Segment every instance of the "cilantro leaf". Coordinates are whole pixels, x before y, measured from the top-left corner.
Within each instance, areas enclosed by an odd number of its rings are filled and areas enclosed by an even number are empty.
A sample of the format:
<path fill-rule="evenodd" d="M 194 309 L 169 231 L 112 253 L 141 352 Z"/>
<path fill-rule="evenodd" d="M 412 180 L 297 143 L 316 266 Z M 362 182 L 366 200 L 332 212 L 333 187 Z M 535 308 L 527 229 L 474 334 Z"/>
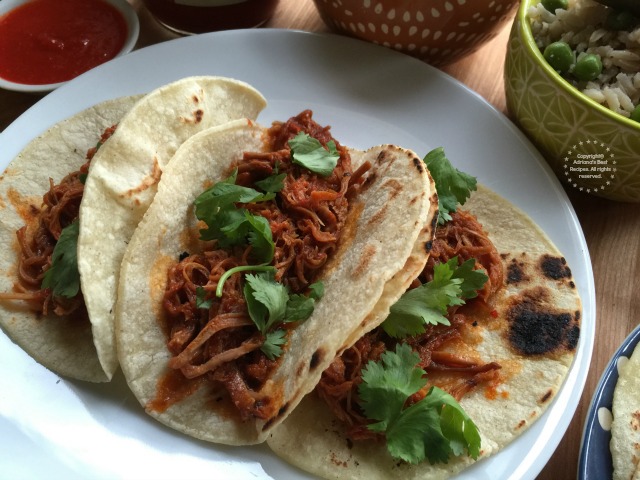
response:
<path fill-rule="evenodd" d="M 285 329 L 279 329 L 274 331 L 266 333 L 266 338 L 264 343 L 261 347 L 261 351 L 266 355 L 268 359 L 273 360 L 278 357 L 282 354 L 282 350 L 281 345 L 283 345 L 287 342 Z"/>
<path fill-rule="evenodd" d="M 463 454 L 466 448 L 469 452 L 470 456 L 475 459 L 479 456 L 481 440 L 477 427 L 473 421 L 452 396 L 436 387 L 435 386 L 426 398 L 431 402 L 444 405 L 441 412 L 441 424 L 443 435 L 450 440 L 450 444 L 453 454 L 457 456 Z"/>
<path fill-rule="evenodd" d="M 201 285 L 196 288 L 196 308 L 207 309 L 211 307 L 212 303 L 212 299 L 206 299 L 206 291 Z"/>
<path fill-rule="evenodd" d="M 75 221 L 62 229 L 60 236 L 53 250 L 51 266 L 44 274 L 41 286 L 43 289 L 50 288 L 54 297 L 74 298 L 79 292 L 80 288 L 80 280 L 77 262 L 77 243 L 79 232 L 79 222 Z"/>
<path fill-rule="evenodd" d="M 397 344 L 395 352 L 388 351 L 383 354 L 379 362 L 369 362 L 362 373 L 362 380 L 358 392 L 363 411 L 368 418 L 377 422 L 368 425 L 369 430 L 384 433 L 389 453 L 394 457 L 414 464 L 428 459 L 431 463 L 447 462 L 450 455 L 463 455 L 465 450 L 476 460 L 480 451 L 480 437 L 476 426 L 452 396 L 437 387 L 431 387 L 426 396 L 409 407 L 405 407 L 408 398 L 426 386 L 425 371 L 418 367 L 419 357 L 408 344 Z"/>
<path fill-rule="evenodd" d="M 444 316 L 440 305 L 437 298 L 429 297 L 429 284 L 425 284 L 421 286 L 406 292 L 402 296 L 390 309 L 389 315 L 382 324 L 382 327 L 386 333 L 395 338 L 403 338 L 420 334 L 425 332 L 425 325 L 430 324 L 434 325 L 439 324 L 450 325 L 448 319 Z"/>
<path fill-rule="evenodd" d="M 250 203 L 270 200 L 275 197 L 275 192 L 261 193 L 253 189 L 241 186 L 235 184 L 238 171 L 234 171 L 231 176 L 209 188 L 197 197 L 194 203 L 196 217 L 207 225 L 206 229 L 200 229 L 200 239 L 205 240 L 217 240 L 219 247 L 226 248 L 238 245 L 250 244 L 253 248 L 251 252 L 251 257 L 259 263 L 268 263 L 272 260 L 275 248 L 269 222 L 262 216 L 253 214 L 246 209 L 236 207 L 236 203 Z"/>
<path fill-rule="evenodd" d="M 247 274 L 245 278 L 244 295 L 249 315 L 258 329 L 265 337 L 265 343 L 261 349 L 271 360 L 281 354 L 280 345 L 287 343 L 282 329 L 273 331 L 272 328 L 280 324 L 305 320 L 310 317 L 314 310 L 317 294 L 313 294 L 308 297 L 296 294 L 291 296 L 286 286 L 276 281 L 272 271 L 255 274 Z M 321 287 L 316 286 L 312 291 L 317 291 Z M 250 267 L 237 267 L 247 269 Z"/>
<path fill-rule="evenodd" d="M 219 240 L 226 241 L 228 246 L 239 239 L 241 235 L 233 235 L 234 231 L 229 225 L 235 225 L 240 218 L 235 203 L 252 203 L 270 200 L 276 196 L 274 192 L 261 193 L 253 189 L 235 184 L 237 173 L 237 169 L 226 179 L 217 183 L 200 194 L 194 202 L 196 217 L 209 227 L 200 231 L 202 240 Z"/>
<path fill-rule="evenodd" d="M 317 281 L 319 282 L 315 282 L 309 286 L 310 293 L 310 297 L 316 300 L 318 300 L 322 298 L 324 294 L 324 283 L 321 281 Z"/>
<path fill-rule="evenodd" d="M 282 322 L 292 322 L 305 320 L 310 317 L 314 310 L 315 306 L 315 302 L 321 298 L 323 294 L 324 287 L 322 282 L 317 282 L 309 286 L 310 292 L 309 296 L 301 295 L 297 294 L 291 295 L 287 303 L 285 316 Z"/>
<path fill-rule="evenodd" d="M 264 191 L 270 193 L 276 193 L 281 191 L 284 187 L 283 180 L 287 177 L 286 172 L 281 174 L 277 174 L 267 177 L 262 180 L 255 182 L 256 186 L 260 187 Z"/>
<path fill-rule="evenodd" d="M 315 304 L 315 300 L 313 298 L 303 295 L 295 294 L 290 297 L 286 307 L 286 312 L 283 321 L 286 322 L 294 322 L 308 318 L 313 312 Z"/>
<path fill-rule="evenodd" d="M 387 351 L 381 357 L 381 362 L 370 361 L 362 372 L 362 383 L 359 388 L 360 404 L 367 418 L 379 421 L 368 427 L 375 431 L 386 431 L 401 414 L 407 398 L 418 391 L 427 384 L 423 378 L 424 370 L 417 368 L 413 368 L 419 361 L 419 356 L 406 344 L 397 345 L 396 352 Z"/>
<path fill-rule="evenodd" d="M 438 223 L 443 224 L 451 219 L 450 213 L 455 212 L 458 204 L 463 205 L 469 197 L 472 191 L 477 190 L 477 183 L 476 178 L 453 167 L 445 155 L 444 149 L 440 147 L 433 150 L 426 155 L 423 160 L 427 166 L 435 182 L 437 192 L 439 201 L 439 212 Z"/>
<path fill-rule="evenodd" d="M 303 132 L 301 132 L 288 142 L 291 149 L 293 163 L 300 165 L 322 176 L 329 176 L 333 171 L 340 156 L 334 141 L 329 141 L 326 148 L 316 139 Z"/>
<path fill-rule="evenodd" d="M 434 385 L 422 401 L 434 408 L 439 410 L 440 414 L 440 425 L 443 436 L 447 438 L 452 453 L 457 456 L 462 455 L 466 449 L 473 459 L 477 459 L 480 453 L 481 438 L 477 426 L 454 398 L 449 394 Z"/>
<path fill-rule="evenodd" d="M 405 409 L 396 421 L 385 433 L 387 448 L 392 457 L 401 459 L 412 464 L 422 463 L 428 457 L 431 463 L 447 461 L 451 450 L 446 439 L 441 430 L 438 410 L 425 402 L 420 401 Z"/>
<path fill-rule="evenodd" d="M 269 222 L 266 218 L 258 215 L 254 215 L 245 210 L 246 225 L 248 242 L 253 247 L 251 251 L 251 257 L 256 259 L 261 263 L 269 263 L 273 258 L 275 250 L 275 246 Z"/>
<path fill-rule="evenodd" d="M 235 245 L 242 245 L 247 243 L 253 247 L 250 254 L 251 258 L 262 264 L 271 262 L 275 251 L 275 247 L 271 230 L 270 225 L 267 219 L 259 215 L 255 215 L 245 209 L 225 211 L 220 217 L 220 225 L 214 225 L 213 230 L 219 230 L 218 245 L 223 248 Z"/>
<path fill-rule="evenodd" d="M 477 297 L 477 292 L 483 288 L 488 279 L 488 277 L 484 271 L 474 269 L 476 263 L 474 259 L 469 259 L 456 268 L 452 278 L 462 279 L 461 287 L 461 297 L 464 299 L 469 299 Z"/>
<path fill-rule="evenodd" d="M 401 297 L 390 309 L 389 315 L 382 324 L 383 329 L 392 337 L 399 338 L 416 335 L 424 333 L 426 324 L 450 324 L 446 316 L 448 307 L 465 304 L 465 299 L 473 298 L 489 278 L 482 271 L 474 270 L 475 260 L 470 259 L 459 266 L 457 255 L 444 264 L 435 264 L 434 269 L 434 276 L 433 280 L 413 289 L 407 291 Z"/>
<path fill-rule="evenodd" d="M 276 323 L 280 322 L 284 317 L 289 296 L 286 287 L 282 284 L 275 281 L 272 274 L 267 273 L 254 274 L 246 274 L 245 280 L 244 294 L 250 316 L 253 321 L 261 332 L 265 334 L 270 327 Z"/>

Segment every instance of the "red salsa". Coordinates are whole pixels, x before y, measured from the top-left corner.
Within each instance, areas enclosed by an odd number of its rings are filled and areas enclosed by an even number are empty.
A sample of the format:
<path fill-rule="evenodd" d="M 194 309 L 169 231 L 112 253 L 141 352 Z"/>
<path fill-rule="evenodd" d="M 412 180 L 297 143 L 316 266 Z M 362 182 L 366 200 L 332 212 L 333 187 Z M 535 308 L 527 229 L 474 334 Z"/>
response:
<path fill-rule="evenodd" d="M 102 0 L 32 0 L 0 17 L 0 77 L 16 83 L 33 84 L 47 84 L 67 81 L 90 69 L 115 57 L 124 45 L 128 34 L 126 20 L 115 7 Z"/>

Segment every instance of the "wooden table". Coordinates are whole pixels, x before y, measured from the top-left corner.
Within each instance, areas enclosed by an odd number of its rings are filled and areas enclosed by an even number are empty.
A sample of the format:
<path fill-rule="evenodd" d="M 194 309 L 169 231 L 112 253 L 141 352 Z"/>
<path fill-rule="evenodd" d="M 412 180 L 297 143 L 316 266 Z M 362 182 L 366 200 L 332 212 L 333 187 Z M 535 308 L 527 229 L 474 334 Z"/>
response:
<path fill-rule="evenodd" d="M 595 346 L 589 376 L 576 413 L 560 445 L 538 478 L 551 480 L 575 478 L 583 425 L 592 394 L 603 371 L 614 351 L 640 320 L 640 217 L 638 205 L 617 203 L 582 194 L 572 189 L 566 189 L 581 222 L 593 262 L 597 300 L 597 322 Z M 502 75 L 508 30 L 507 26 L 501 34 L 473 55 L 442 69 L 478 93 L 499 110 L 506 113 L 506 107 Z M 281 0 L 275 15 L 264 27 L 269 28 L 283 28 L 322 32 L 329 31 L 318 15 L 312 0 Z M 0 90 L 0 132 L 24 111 L 39 100 L 39 96 Z M 129 0 L 138 12 L 141 24 L 141 30 L 137 48 L 177 37 L 156 23 L 138 0 Z"/>

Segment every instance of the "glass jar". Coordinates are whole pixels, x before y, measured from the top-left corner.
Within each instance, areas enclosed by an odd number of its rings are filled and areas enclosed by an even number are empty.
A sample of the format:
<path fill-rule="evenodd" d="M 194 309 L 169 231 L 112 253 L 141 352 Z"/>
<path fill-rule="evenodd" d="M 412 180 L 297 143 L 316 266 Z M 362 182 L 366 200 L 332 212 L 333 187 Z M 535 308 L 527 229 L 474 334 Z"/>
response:
<path fill-rule="evenodd" d="M 144 4 L 153 16 L 166 27 L 181 34 L 195 34 L 213 31 L 256 27 L 266 22 L 272 15 L 279 0 L 143 0 Z"/>

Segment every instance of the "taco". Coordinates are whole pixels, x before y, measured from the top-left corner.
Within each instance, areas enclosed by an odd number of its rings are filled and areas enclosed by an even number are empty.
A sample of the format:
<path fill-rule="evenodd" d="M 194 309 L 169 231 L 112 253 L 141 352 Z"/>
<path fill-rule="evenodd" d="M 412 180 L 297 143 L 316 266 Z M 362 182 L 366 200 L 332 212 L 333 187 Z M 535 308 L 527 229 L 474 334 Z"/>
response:
<path fill-rule="evenodd" d="M 389 316 L 336 357 L 313 390 L 267 440 L 269 447 L 284 460 L 323 478 L 382 479 L 390 478 L 423 479 L 447 478 L 505 447 L 541 416 L 561 386 L 571 364 L 579 338 L 581 303 L 566 262 L 544 233 L 521 211 L 488 189 L 476 185 L 474 179 L 451 167 L 440 148 L 426 157 L 440 200 L 440 219 L 427 265 L 410 288 L 392 308 Z M 462 208 L 455 204 L 471 195 Z"/>
<path fill-rule="evenodd" d="M 262 443 L 273 427 L 282 421 L 311 388 L 353 331 L 377 323 L 426 263 L 437 205 L 429 175 L 419 159 L 406 150 L 388 146 L 374 148 L 352 161 L 348 149 L 334 139 L 329 128 L 318 125 L 308 110 L 284 122 L 275 122 L 268 129 L 246 120 L 234 122 L 195 135 L 179 149 L 159 183 L 157 195 L 134 234 L 123 260 L 116 313 L 116 333 L 120 364 L 131 390 L 149 414 L 173 428 L 203 440 L 234 445 Z"/>
<path fill-rule="evenodd" d="M 9 167 L 4 177 L 3 190 L 6 208 L 3 214 L 3 231 L 8 243 L 17 247 L 5 251 L 5 283 L 2 296 L 2 324 L 7 334 L 43 365 L 64 376 L 97 382 L 110 380 L 118 366 L 113 329 L 113 314 L 100 308 L 114 308 L 116 272 L 109 269 L 119 262 L 124 246 L 155 192 L 155 187 L 164 166 L 180 144 L 189 136 L 205 128 L 239 117 L 255 117 L 265 104 L 263 97 L 251 87 L 241 82 L 220 77 L 191 77 L 160 88 L 145 96 L 117 99 L 87 110 L 58 125 L 28 146 Z M 95 144 L 87 159 L 83 153 Z"/>
<path fill-rule="evenodd" d="M 8 166 L 0 180 L 0 240 L 5 247 L 0 255 L 0 325 L 7 335 L 37 361 L 61 375 L 84 380 L 103 379 L 105 375 L 96 354 L 90 323 L 80 295 L 53 301 L 51 290 L 41 288 L 43 271 L 48 268 L 53 250 L 62 230 L 76 220 L 83 189 L 82 178 L 87 173 L 88 165 L 103 134 L 108 137 L 111 128 L 140 98 L 134 96 L 107 101 L 85 110 L 57 124 L 29 143 Z"/>
<path fill-rule="evenodd" d="M 202 130 L 239 118 L 255 118 L 266 105 L 264 97 L 250 85 L 234 79 L 211 76 L 197 76 L 185 78 L 159 88 L 149 93 L 123 118 L 111 139 L 98 153 L 91 166 L 90 174 L 86 180 L 84 196 L 80 209 L 80 229 L 78 239 L 78 267 L 87 310 L 92 323 L 96 348 L 107 378 L 111 378 L 118 366 L 114 329 L 115 318 L 114 313 L 120 264 L 129 239 L 153 199 L 163 170 L 180 145 L 191 136 Z"/>
<path fill-rule="evenodd" d="M 619 377 L 614 390 L 612 408 L 613 420 L 611 426 L 611 437 L 610 448 L 612 459 L 614 480 L 630 479 L 636 479 L 640 474 L 640 402 L 637 395 L 640 390 L 640 375 L 638 374 L 640 366 L 640 347 L 635 347 L 633 352 L 628 361 L 623 364 L 619 362 Z"/>

